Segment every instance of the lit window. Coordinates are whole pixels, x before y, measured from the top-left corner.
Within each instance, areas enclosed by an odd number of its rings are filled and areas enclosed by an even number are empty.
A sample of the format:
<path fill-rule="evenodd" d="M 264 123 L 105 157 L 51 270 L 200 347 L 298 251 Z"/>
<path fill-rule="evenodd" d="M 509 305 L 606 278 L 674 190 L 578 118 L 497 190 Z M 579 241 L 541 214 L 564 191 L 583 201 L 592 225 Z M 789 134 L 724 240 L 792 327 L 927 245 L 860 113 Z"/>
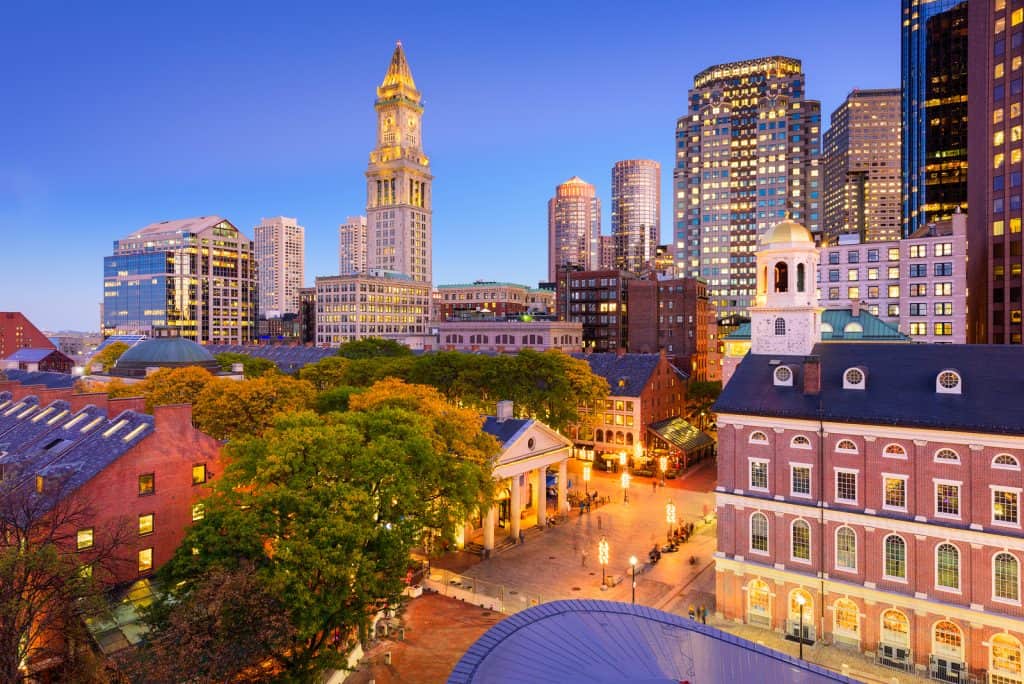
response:
<path fill-rule="evenodd" d="M 751 551 L 768 553 L 768 521 L 766 516 L 761 513 L 755 513 L 751 516 L 750 539 Z"/>
<path fill-rule="evenodd" d="M 207 478 L 206 464 L 192 465 L 192 484 L 196 485 L 205 483 Z"/>
<path fill-rule="evenodd" d="M 935 460 L 945 462 L 959 462 L 959 457 L 957 453 L 951 449 L 945 448 L 938 450 L 935 454 Z"/>
<path fill-rule="evenodd" d="M 906 579 L 906 543 L 903 538 L 897 535 L 888 535 L 884 541 L 884 576 L 897 579 Z"/>
<path fill-rule="evenodd" d="M 944 620 L 936 623 L 933 631 L 935 647 L 938 654 L 952 656 L 956 657 L 962 655 L 962 636 L 961 631 L 954 623 Z"/>
<path fill-rule="evenodd" d="M 994 634 L 990 641 L 991 647 L 991 660 L 992 670 L 989 674 L 989 680 L 995 684 L 1015 684 L 1014 678 L 1018 681 L 1021 671 L 1022 651 L 1020 642 L 1010 634 Z M 1008 679 L 999 675 L 1011 675 L 1014 679 Z"/>
<path fill-rule="evenodd" d="M 810 529 L 808 523 L 802 520 L 797 520 L 792 524 L 791 533 L 791 546 L 793 559 L 806 561 L 810 561 Z"/>
<path fill-rule="evenodd" d="M 1015 556 L 1007 552 L 1000 552 L 993 558 L 993 590 L 995 598 L 1013 601 L 1019 601 L 1019 565 Z"/>
<path fill-rule="evenodd" d="M 811 444 L 809 440 L 806 436 L 802 435 L 797 435 L 792 438 L 790 446 L 794 448 L 805 449 L 811 449 Z"/>
<path fill-rule="evenodd" d="M 906 509 L 906 477 L 887 476 L 883 478 L 884 498 L 883 507 L 904 510 Z"/>
<path fill-rule="evenodd" d="M 947 543 L 943 543 L 938 546 L 936 550 L 936 587 L 959 590 L 959 551 L 954 545 Z"/>
<path fill-rule="evenodd" d="M 884 456 L 892 458 L 901 458 L 905 459 L 907 455 L 905 448 L 898 444 L 893 443 L 886 446 L 883 452 Z"/>
<path fill-rule="evenodd" d="M 859 626 L 859 612 L 856 604 L 851 599 L 841 598 L 836 601 L 834 605 L 834 610 L 835 630 L 850 635 L 857 635 Z"/>
<path fill-rule="evenodd" d="M 857 564 L 857 547 L 856 534 L 854 530 L 847 526 L 842 526 L 837 529 L 836 534 L 836 564 L 837 568 L 852 570 L 856 570 Z"/>
<path fill-rule="evenodd" d="M 138 569 L 139 573 L 144 573 L 150 571 L 153 566 L 153 550 L 151 547 L 143 549 L 138 552 Z"/>
<path fill-rule="evenodd" d="M 155 491 L 155 477 L 153 473 L 139 475 L 138 482 L 138 490 L 139 496 L 152 495 Z"/>
<path fill-rule="evenodd" d="M 201 502 L 197 502 L 192 505 L 191 509 L 193 522 L 198 521 L 204 519 L 205 515 L 205 504 Z"/>
<path fill-rule="evenodd" d="M 992 493 L 993 498 L 992 505 L 992 517 L 994 523 L 999 523 L 1010 524 L 1015 526 L 1019 525 L 1019 490 L 1003 489 L 994 489 Z"/>
<path fill-rule="evenodd" d="M 77 550 L 85 550 L 93 547 L 94 541 L 94 528 L 85 528 L 77 531 L 76 539 L 77 545 Z"/>
<path fill-rule="evenodd" d="M 848 439 L 843 439 L 838 442 L 836 446 L 836 452 L 853 453 L 857 453 L 857 448 L 856 444 L 852 441 Z"/>
<path fill-rule="evenodd" d="M 940 393 L 954 393 L 959 394 L 961 391 L 961 379 L 959 374 L 954 371 L 947 370 L 941 372 L 937 377 L 937 382 L 936 390 Z"/>

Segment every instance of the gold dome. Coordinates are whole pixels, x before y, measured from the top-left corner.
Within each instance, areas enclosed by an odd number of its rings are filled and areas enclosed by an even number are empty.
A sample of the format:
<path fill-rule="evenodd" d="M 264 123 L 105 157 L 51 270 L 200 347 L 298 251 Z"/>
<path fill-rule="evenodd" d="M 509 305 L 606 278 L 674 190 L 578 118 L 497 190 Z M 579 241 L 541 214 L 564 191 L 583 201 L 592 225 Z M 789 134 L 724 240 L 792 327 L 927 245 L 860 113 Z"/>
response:
<path fill-rule="evenodd" d="M 813 244 L 814 240 L 809 230 L 797 222 L 790 219 L 785 219 L 774 226 L 765 233 L 762 239 L 762 243 L 766 245 L 773 244 L 795 243 L 804 242 Z"/>

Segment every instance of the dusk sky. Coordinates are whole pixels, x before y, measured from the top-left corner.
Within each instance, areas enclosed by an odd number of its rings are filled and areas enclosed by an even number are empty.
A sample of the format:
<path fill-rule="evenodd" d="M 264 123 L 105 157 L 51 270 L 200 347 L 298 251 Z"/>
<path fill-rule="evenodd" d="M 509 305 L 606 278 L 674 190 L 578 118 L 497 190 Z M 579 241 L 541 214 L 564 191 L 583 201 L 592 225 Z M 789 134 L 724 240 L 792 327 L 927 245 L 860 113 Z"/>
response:
<path fill-rule="evenodd" d="M 542 3 L 254 2 L 91 3 L 8 0 L 0 10 L 0 63 L 4 64 L 0 97 L 0 310 L 21 310 L 42 328 L 97 330 L 102 292 L 102 261 L 113 241 L 150 222 L 212 214 L 224 216 L 251 237 L 253 227 L 263 216 L 295 216 L 306 229 L 306 279 L 337 272 L 337 226 L 346 216 L 366 213 L 364 175 L 375 135 L 374 97 L 398 38 L 403 42 L 416 83 L 424 97 L 423 141 L 434 172 L 433 249 L 435 284 L 488 279 L 534 284 L 545 278 L 547 262 L 547 203 L 557 184 L 576 174 L 596 185 L 602 204 L 603 233 L 610 232 L 610 168 L 617 159 L 650 158 L 662 162 L 662 241 L 670 240 L 675 120 L 686 111 L 686 95 L 695 73 L 715 63 L 781 54 L 803 60 L 809 96 L 822 101 L 823 123 L 852 88 L 899 87 L 899 3 L 892 0 L 856 2 L 546 2 Z"/>

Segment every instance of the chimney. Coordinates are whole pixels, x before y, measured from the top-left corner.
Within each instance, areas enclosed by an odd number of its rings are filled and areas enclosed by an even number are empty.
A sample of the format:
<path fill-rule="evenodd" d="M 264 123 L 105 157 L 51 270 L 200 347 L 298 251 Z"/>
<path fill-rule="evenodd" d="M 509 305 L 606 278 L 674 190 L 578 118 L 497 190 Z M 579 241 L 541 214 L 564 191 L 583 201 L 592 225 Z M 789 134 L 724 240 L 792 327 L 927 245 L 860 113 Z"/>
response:
<path fill-rule="evenodd" d="M 149 377 L 161 369 L 159 368 L 161 367 L 151 366 L 145 368 L 145 377 Z"/>
<path fill-rule="evenodd" d="M 507 400 L 497 401 L 497 422 L 502 423 L 513 417 L 513 401 Z"/>
<path fill-rule="evenodd" d="M 851 300 L 851 313 L 854 318 L 859 317 L 861 302 L 858 300 Z"/>
<path fill-rule="evenodd" d="M 821 390 L 821 373 L 820 358 L 817 356 L 808 356 L 804 358 L 803 371 L 803 393 L 806 395 L 819 395 Z"/>

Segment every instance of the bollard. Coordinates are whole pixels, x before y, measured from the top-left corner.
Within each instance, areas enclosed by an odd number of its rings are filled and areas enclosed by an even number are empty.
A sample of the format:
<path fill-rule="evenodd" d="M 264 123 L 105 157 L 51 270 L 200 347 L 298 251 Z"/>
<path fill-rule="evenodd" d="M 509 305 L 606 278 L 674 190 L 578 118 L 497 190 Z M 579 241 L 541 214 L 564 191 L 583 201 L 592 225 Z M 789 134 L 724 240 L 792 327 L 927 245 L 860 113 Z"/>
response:
<path fill-rule="evenodd" d="M 399 640 L 404 642 L 405 638 L 405 629 L 406 628 L 403 627 L 399 628 Z"/>
<path fill-rule="evenodd" d="M 392 659 L 392 655 L 390 651 L 386 651 L 384 654 L 384 661 L 386 665 L 391 665 Z"/>

